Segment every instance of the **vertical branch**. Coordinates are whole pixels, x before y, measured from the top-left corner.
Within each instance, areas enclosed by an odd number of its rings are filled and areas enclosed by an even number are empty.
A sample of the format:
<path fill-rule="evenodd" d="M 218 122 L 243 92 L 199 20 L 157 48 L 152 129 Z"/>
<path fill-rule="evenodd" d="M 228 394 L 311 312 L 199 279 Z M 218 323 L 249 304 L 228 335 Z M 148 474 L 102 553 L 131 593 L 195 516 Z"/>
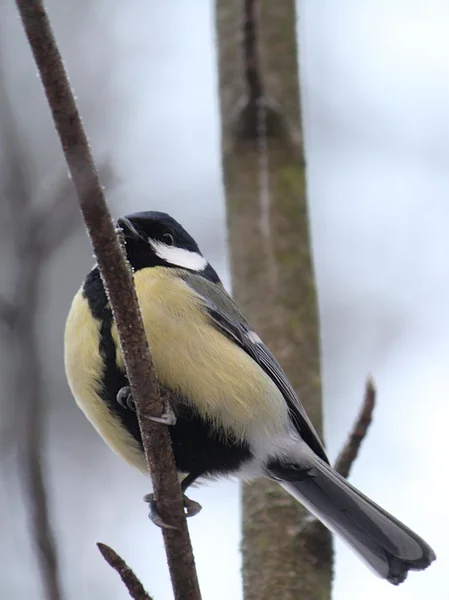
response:
<path fill-rule="evenodd" d="M 42 459 L 44 395 L 36 319 L 38 314 L 39 286 L 44 264 L 41 248 L 36 243 L 37 229 L 30 226 L 33 220 L 32 189 L 25 167 L 26 153 L 20 144 L 13 111 L 5 88 L 3 68 L 0 63 L 0 102 L 2 113 L 2 138 L 5 143 L 5 177 L 2 183 L 3 205 L 9 208 L 13 229 L 11 258 L 16 261 L 11 270 L 14 277 L 11 299 L 3 298 L 0 318 L 8 345 L 11 368 L 12 394 L 14 405 L 19 407 L 14 416 L 15 422 L 13 426 L 18 442 L 18 471 L 28 516 L 32 541 L 36 551 L 37 562 L 45 597 L 49 600 L 59 600 L 63 599 L 57 548 L 50 517 Z"/>
<path fill-rule="evenodd" d="M 14 327 L 15 347 L 15 393 L 21 404 L 20 426 L 18 434 L 19 442 L 19 468 L 27 508 L 29 521 L 46 598 L 50 600 L 59 600 L 63 598 L 57 549 L 51 522 L 42 461 L 43 435 L 43 415 L 44 407 L 42 373 L 38 343 L 36 318 L 37 314 L 39 285 L 43 264 L 38 256 L 28 253 L 21 262 L 22 267 L 20 271 L 23 285 L 19 285 L 16 291 L 24 300 L 18 309 Z M 24 261 L 31 263 L 27 266 Z"/>
<path fill-rule="evenodd" d="M 10 302 L 4 297 L 0 296 L 0 325 L 7 328 L 11 327 L 14 321 L 16 312 L 11 302 Z"/>
<path fill-rule="evenodd" d="M 308 221 L 304 152 L 301 123 L 294 1 L 244 0 L 239 3 L 217 0 L 216 22 L 218 34 L 223 168 L 226 199 L 233 289 L 234 295 L 255 328 L 280 361 L 302 401 L 318 432 L 322 433 L 322 413 L 318 314 Z M 263 480 L 243 487 L 243 573 L 245 600 L 267 600 L 275 597 L 281 600 L 329 600 L 332 574 L 332 553 L 331 536 L 320 524 L 304 529 L 309 513 L 276 486 Z"/>
<path fill-rule="evenodd" d="M 243 21 L 242 25 L 243 35 L 243 40 L 242 44 L 243 50 L 243 56 L 244 78 L 247 84 L 248 100 L 250 104 L 256 105 L 260 99 L 264 96 L 259 57 L 257 46 L 256 8 L 257 0 L 244 0 Z"/>
<path fill-rule="evenodd" d="M 127 372 L 136 406 L 143 443 L 153 482 L 155 496 L 162 519 L 173 524 L 177 529 L 164 529 L 163 533 L 174 593 L 176 600 L 200 600 L 200 594 L 183 506 L 181 492 L 167 428 L 141 416 L 147 414 L 162 414 L 162 405 L 135 291 L 132 274 L 117 238 L 104 194 L 59 51 L 57 47 L 45 9 L 41 0 L 16 0 L 26 34 L 36 62 L 78 198 L 82 214 L 93 245 L 119 334 Z"/>

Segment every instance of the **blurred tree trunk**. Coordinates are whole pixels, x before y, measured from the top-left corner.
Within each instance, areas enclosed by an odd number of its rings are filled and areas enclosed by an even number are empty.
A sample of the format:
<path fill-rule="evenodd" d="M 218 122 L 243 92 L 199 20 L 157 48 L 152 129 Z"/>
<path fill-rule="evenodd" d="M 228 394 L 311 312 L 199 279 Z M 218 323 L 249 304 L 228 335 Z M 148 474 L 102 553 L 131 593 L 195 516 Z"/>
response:
<path fill-rule="evenodd" d="M 298 393 L 318 432 L 322 434 L 322 415 L 318 313 L 310 244 L 306 199 L 305 164 L 301 124 L 294 0 L 243 0 L 239 3 L 217 0 L 216 21 L 218 35 L 223 167 L 226 196 L 233 294 L 255 329 L 278 358 Z M 308 517 L 308 512 L 275 484 L 261 480 L 243 487 L 243 579 L 245 600 L 326 600 L 330 598 L 332 574 L 332 541 L 329 532 Z"/>

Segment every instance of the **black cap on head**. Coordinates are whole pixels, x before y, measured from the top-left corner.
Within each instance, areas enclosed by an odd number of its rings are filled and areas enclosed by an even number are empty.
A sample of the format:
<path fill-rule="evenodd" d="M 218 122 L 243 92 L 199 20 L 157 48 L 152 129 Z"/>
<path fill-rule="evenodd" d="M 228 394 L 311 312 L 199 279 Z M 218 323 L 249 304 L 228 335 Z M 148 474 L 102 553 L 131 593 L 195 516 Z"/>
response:
<path fill-rule="evenodd" d="M 220 282 L 217 274 L 202 255 L 196 242 L 184 228 L 174 219 L 166 213 L 154 211 L 147 211 L 130 214 L 118 219 L 117 223 L 124 233 L 128 258 L 134 270 L 159 266 L 180 268 L 199 273 L 214 282 Z"/>
<path fill-rule="evenodd" d="M 137 232 L 140 237 L 146 241 L 150 239 L 156 242 L 166 243 L 171 241 L 169 235 L 173 238 L 172 246 L 200 254 L 201 253 L 197 244 L 187 231 L 172 217 L 166 213 L 155 211 L 146 211 L 129 214 L 118 220 L 118 224 L 123 230 L 126 238 L 135 236 Z M 130 227 L 127 227 L 126 222 L 130 223 L 135 230 L 134 234 Z"/>

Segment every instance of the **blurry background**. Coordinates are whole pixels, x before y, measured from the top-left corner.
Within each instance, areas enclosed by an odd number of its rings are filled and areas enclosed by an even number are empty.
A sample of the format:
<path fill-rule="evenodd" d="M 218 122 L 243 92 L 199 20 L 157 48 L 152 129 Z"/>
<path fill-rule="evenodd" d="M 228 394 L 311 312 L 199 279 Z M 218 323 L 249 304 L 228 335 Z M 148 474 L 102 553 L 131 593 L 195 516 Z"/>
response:
<path fill-rule="evenodd" d="M 331 458 L 336 456 L 359 408 L 367 373 L 373 374 L 379 391 L 374 422 L 350 480 L 430 541 L 440 558 L 426 573 L 414 574 L 398 589 L 376 579 L 358 559 L 337 542 L 335 599 L 421 600 L 425 593 L 434 600 L 447 598 L 446 572 L 449 565 L 446 468 L 449 376 L 449 169 L 449 3 L 442 0 L 349 0 L 298 1 L 301 75 L 305 123 L 311 221 L 321 312 L 327 444 Z M 171 213 L 186 226 L 225 281 L 229 282 L 219 150 L 219 131 L 212 0 L 136 0 L 48 0 L 49 11 L 99 164 L 103 167 L 114 215 L 153 207 Z M 149 484 L 117 459 L 94 432 L 75 405 L 65 383 L 62 353 L 63 325 L 70 301 L 93 261 L 92 251 L 78 218 L 66 224 L 68 239 L 46 258 L 39 271 L 37 315 L 44 407 L 44 467 L 48 485 L 50 515 L 61 561 L 65 599 L 121 600 L 127 597 L 124 587 L 96 550 L 97 540 L 110 544 L 132 565 L 156 600 L 171 598 L 160 533 L 147 522 L 143 496 Z M 32 206 L 46 205 L 67 183 L 60 151 L 34 65 L 12 0 L 0 1 L 0 296 L 13 297 L 15 281 L 28 258 L 20 256 L 20 241 L 29 235 L 11 189 L 11 180 L 21 185 Z M 28 369 L 13 352 L 14 340 L 3 327 L 0 349 L 0 594 L 9 600 L 42 599 L 19 471 L 22 400 L 17 391 L 28 382 Z M 237 484 L 226 482 L 195 490 L 194 498 L 203 503 L 203 513 L 190 522 L 204 600 L 240 597 L 239 551 L 239 493 Z"/>

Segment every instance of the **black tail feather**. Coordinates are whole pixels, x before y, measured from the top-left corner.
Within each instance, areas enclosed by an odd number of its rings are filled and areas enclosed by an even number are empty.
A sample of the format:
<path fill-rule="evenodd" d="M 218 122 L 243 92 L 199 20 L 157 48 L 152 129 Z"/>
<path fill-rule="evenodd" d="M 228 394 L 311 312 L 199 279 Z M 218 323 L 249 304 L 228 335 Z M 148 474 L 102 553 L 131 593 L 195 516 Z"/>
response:
<path fill-rule="evenodd" d="M 424 540 L 357 490 L 316 455 L 311 466 L 302 468 L 295 465 L 270 460 L 268 471 L 271 477 L 277 480 L 289 493 L 295 497 L 332 531 L 339 536 L 381 577 L 396 585 L 402 583 L 406 578 L 409 570 L 424 570 L 435 558 L 435 553 Z"/>

